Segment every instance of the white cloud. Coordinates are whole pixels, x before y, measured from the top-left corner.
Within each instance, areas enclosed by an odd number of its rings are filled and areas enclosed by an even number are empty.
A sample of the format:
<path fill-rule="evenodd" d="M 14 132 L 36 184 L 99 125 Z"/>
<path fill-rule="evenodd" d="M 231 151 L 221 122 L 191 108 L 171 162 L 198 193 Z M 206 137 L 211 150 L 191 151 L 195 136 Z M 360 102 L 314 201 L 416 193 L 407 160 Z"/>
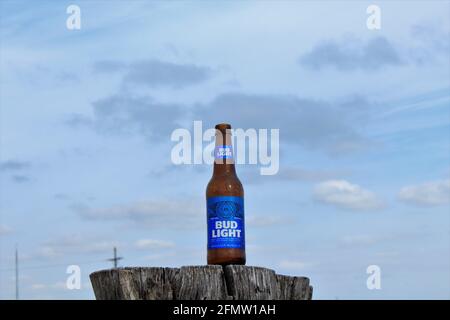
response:
<path fill-rule="evenodd" d="M 348 235 L 343 237 L 341 241 L 344 245 L 372 245 L 378 242 L 381 239 L 371 235 L 367 235 L 362 234 L 358 235 Z"/>
<path fill-rule="evenodd" d="M 57 290 L 68 290 L 66 282 L 58 281 L 60 282 L 57 282 L 51 285 L 51 288 Z"/>
<path fill-rule="evenodd" d="M 142 260 L 147 261 L 158 261 L 159 264 L 162 260 L 168 261 L 166 260 L 175 257 L 176 259 L 177 255 L 175 252 L 166 252 L 164 253 L 157 254 L 147 255 L 143 257 L 142 256 Z"/>
<path fill-rule="evenodd" d="M 158 249 L 171 248 L 175 247 L 175 243 L 169 241 L 150 239 L 141 239 L 137 241 L 136 240 L 135 246 L 139 249 Z"/>
<path fill-rule="evenodd" d="M 243 168 L 244 170 L 240 171 L 240 175 L 246 182 L 246 184 L 261 183 L 269 183 L 276 180 L 279 181 L 296 182 L 303 181 L 314 182 L 318 182 L 331 179 L 335 179 L 350 174 L 346 171 L 307 169 L 298 167 L 290 166 L 283 166 L 276 175 L 268 176 L 264 176 L 260 175 L 257 168 Z"/>
<path fill-rule="evenodd" d="M 22 282 L 27 282 L 33 278 L 30 275 L 24 274 L 19 273 L 19 280 L 20 282 L 24 281 Z M 15 283 L 16 280 L 15 275 L 13 277 L 12 275 L 9 279 L 11 283 Z"/>
<path fill-rule="evenodd" d="M 345 180 L 330 180 L 317 184 L 314 190 L 314 196 L 316 200 L 342 209 L 361 210 L 373 210 L 380 209 L 384 206 L 382 202 L 373 192 L 364 189 L 358 185 L 349 182 Z"/>
<path fill-rule="evenodd" d="M 47 285 L 40 283 L 35 283 L 37 284 L 32 284 L 31 287 L 32 290 L 39 290 L 46 289 L 47 287 Z"/>
<path fill-rule="evenodd" d="M 49 246 L 46 245 L 39 248 L 38 249 L 36 255 L 36 257 L 47 259 L 52 259 L 61 256 L 61 253 L 56 248 Z"/>
<path fill-rule="evenodd" d="M 295 223 L 295 221 L 293 221 L 292 217 L 280 216 L 249 216 L 246 220 L 246 224 L 247 226 L 256 227 L 271 227 L 279 225 L 283 225 Z"/>
<path fill-rule="evenodd" d="M 153 201 L 145 201 L 107 207 L 101 208 L 92 208 L 80 205 L 73 207 L 82 218 L 93 220 L 104 220 L 108 221 L 117 220 L 129 220 L 146 226 L 155 228 L 162 227 L 167 227 L 188 228 L 197 227 L 203 223 L 204 212 L 203 205 L 198 202 L 192 201 L 180 201 L 157 200 Z"/>
<path fill-rule="evenodd" d="M 57 281 L 59 282 L 49 284 L 37 283 L 33 284 L 30 286 L 32 290 L 68 290 L 67 287 L 66 283 L 61 281 Z"/>
<path fill-rule="evenodd" d="M 5 225 L 1 224 L 0 225 L 0 236 L 6 235 L 11 233 L 12 231 L 13 230 L 9 227 Z"/>
<path fill-rule="evenodd" d="M 398 196 L 400 200 L 414 205 L 425 206 L 433 206 L 449 204 L 450 202 L 450 178 L 445 180 L 432 181 L 417 185 L 406 186 L 402 188 L 399 192 Z"/>
<path fill-rule="evenodd" d="M 388 234 L 361 234 L 345 235 L 340 239 L 339 243 L 345 246 L 366 246 L 375 245 L 383 243 L 392 243 L 406 241 L 415 241 L 422 240 L 430 235 L 423 231 L 397 231 L 395 232 L 391 232 Z"/>
<path fill-rule="evenodd" d="M 82 254 L 86 255 L 89 254 L 108 254 L 112 251 L 113 247 L 123 247 L 123 245 L 117 241 L 112 241 L 100 239 L 97 237 L 88 236 L 81 234 L 71 234 L 61 237 L 57 237 L 44 243 L 38 247 L 34 254 L 29 257 L 32 259 L 53 259 L 60 258 L 67 255 Z"/>
<path fill-rule="evenodd" d="M 303 261 L 291 260 L 284 260 L 279 263 L 279 267 L 287 269 L 303 269 L 309 266 L 310 266 L 310 264 Z"/>

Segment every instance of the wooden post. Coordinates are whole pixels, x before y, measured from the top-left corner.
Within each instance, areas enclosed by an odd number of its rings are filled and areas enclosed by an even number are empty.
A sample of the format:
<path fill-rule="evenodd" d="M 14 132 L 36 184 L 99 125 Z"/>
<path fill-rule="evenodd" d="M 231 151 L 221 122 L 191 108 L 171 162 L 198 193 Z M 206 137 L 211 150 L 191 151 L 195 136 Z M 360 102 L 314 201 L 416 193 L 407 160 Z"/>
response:
<path fill-rule="evenodd" d="M 232 300 L 248 299 L 253 300 L 312 300 L 312 288 L 309 284 L 309 279 L 305 277 L 278 275 L 273 270 L 265 268 L 239 265 L 217 266 L 209 265 L 207 266 L 184 266 L 180 268 L 148 267 L 131 267 L 105 270 L 94 272 L 90 276 L 96 299 L 101 300 L 121 299 L 132 300 L 217 300 L 221 299 Z"/>

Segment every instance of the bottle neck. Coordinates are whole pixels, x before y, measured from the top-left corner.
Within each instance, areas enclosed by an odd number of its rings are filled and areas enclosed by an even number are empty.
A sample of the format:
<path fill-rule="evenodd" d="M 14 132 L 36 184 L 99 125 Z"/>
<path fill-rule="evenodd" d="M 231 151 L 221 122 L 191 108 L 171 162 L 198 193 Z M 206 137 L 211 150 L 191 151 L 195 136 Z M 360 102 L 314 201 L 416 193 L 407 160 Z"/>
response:
<path fill-rule="evenodd" d="M 235 167 L 234 163 L 232 164 L 219 164 L 215 162 L 214 164 L 213 175 L 226 175 L 231 174 L 236 175 Z"/>
<path fill-rule="evenodd" d="M 230 130 L 223 132 L 216 129 L 216 136 L 214 155 L 214 166 L 213 175 L 218 175 L 231 174 L 236 175 L 234 157 L 232 146 L 232 136 Z"/>

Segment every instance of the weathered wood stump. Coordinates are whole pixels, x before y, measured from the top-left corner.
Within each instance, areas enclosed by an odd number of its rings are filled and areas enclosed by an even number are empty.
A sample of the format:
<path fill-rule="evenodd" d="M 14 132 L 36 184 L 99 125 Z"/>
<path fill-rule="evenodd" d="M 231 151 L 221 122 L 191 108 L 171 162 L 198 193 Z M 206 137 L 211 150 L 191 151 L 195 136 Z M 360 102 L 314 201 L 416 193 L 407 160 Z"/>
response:
<path fill-rule="evenodd" d="M 121 299 L 132 300 L 218 300 L 238 300 L 242 299 L 257 300 L 311 300 L 313 288 L 309 285 L 309 279 L 305 277 L 278 275 L 273 270 L 265 268 L 238 265 L 218 266 L 208 266 L 184 266 L 180 268 L 148 267 L 134 267 L 111 269 L 94 272 L 90 276 L 96 299 L 101 300 Z"/>

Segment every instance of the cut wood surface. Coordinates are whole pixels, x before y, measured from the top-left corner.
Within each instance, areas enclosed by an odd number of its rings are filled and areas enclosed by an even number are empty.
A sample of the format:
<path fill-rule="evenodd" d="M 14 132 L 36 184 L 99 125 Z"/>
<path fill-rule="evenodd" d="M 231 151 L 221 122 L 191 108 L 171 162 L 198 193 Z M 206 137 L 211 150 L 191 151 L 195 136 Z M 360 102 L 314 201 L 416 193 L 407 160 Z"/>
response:
<path fill-rule="evenodd" d="M 260 267 L 233 265 L 221 266 L 210 265 L 206 266 L 184 266 L 180 268 L 154 267 L 131 267 L 103 270 L 94 272 L 90 276 L 96 299 L 101 300 L 116 300 L 120 299 L 131 300 L 236 300 L 246 299 L 251 300 L 308 300 L 312 299 L 312 288 L 309 284 L 309 279 L 305 277 L 289 276 L 276 274 L 274 270 Z"/>

